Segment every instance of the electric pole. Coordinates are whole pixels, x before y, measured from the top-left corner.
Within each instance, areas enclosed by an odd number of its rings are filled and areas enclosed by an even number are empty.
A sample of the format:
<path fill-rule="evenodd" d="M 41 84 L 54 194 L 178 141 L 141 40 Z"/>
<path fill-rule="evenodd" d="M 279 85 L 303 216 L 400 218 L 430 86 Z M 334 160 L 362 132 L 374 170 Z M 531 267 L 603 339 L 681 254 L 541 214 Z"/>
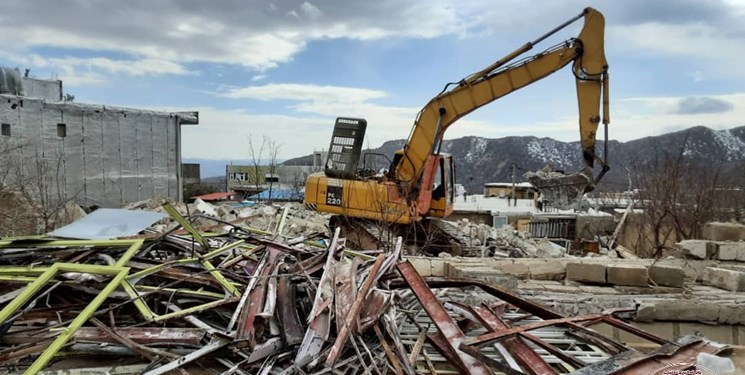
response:
<path fill-rule="evenodd" d="M 512 193 L 511 193 L 513 201 L 513 206 L 516 206 L 516 162 L 513 162 L 512 165 Z"/>

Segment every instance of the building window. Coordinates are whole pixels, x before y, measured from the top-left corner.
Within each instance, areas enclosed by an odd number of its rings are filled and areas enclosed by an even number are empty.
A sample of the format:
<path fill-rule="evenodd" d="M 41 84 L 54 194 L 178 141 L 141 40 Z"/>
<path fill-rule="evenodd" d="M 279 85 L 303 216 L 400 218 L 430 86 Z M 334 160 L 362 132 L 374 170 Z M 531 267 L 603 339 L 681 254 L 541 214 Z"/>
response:
<path fill-rule="evenodd" d="M 279 175 L 275 174 L 265 174 L 265 183 L 279 183 Z"/>
<path fill-rule="evenodd" d="M 0 131 L 2 136 L 10 136 L 11 134 L 11 129 L 10 124 L 6 123 L 2 123 L 0 127 Z"/>
<path fill-rule="evenodd" d="M 66 124 L 62 123 L 58 123 L 57 126 L 57 136 L 61 138 L 67 137 L 66 136 Z"/>

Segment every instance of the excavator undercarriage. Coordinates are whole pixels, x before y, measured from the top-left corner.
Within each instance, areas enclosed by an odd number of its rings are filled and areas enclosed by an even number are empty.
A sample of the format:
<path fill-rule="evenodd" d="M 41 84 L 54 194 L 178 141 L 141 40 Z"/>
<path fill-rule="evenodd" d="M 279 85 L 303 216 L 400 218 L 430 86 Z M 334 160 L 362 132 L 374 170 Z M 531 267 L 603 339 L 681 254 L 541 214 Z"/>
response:
<path fill-rule="evenodd" d="M 410 255 L 435 255 L 444 252 L 457 256 L 473 256 L 480 248 L 474 244 L 474 240 L 471 235 L 462 233 L 456 226 L 442 220 L 431 218 L 408 224 L 403 224 L 346 217 L 339 215 L 333 215 L 329 221 L 329 226 L 332 232 L 338 227 L 341 231 L 341 235 L 347 239 L 347 243 L 358 249 L 385 249 L 389 250 L 399 235 L 404 241 L 405 251 Z"/>

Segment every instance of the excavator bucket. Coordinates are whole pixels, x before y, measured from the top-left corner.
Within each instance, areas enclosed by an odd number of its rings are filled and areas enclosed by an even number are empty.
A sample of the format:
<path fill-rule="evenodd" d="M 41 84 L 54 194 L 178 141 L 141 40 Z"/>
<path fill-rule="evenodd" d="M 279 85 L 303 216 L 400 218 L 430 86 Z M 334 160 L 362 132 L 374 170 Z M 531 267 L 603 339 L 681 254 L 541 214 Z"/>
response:
<path fill-rule="evenodd" d="M 592 175 L 585 171 L 581 171 L 573 174 L 565 174 L 545 167 L 544 169 L 536 172 L 527 172 L 524 176 L 542 195 L 544 204 L 563 210 L 574 209 L 578 206 L 585 192 L 592 191 L 594 186 Z"/>

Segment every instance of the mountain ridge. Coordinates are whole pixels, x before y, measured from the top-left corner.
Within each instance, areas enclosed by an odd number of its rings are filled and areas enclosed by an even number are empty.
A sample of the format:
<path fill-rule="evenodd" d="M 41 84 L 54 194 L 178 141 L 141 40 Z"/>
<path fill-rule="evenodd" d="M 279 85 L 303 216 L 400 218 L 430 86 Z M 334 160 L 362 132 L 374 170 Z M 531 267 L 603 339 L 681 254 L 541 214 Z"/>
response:
<path fill-rule="evenodd" d="M 457 180 L 470 192 L 475 193 L 482 191 L 484 182 L 502 182 L 511 181 L 512 162 L 517 162 L 517 181 L 523 181 L 523 173 L 540 169 L 547 165 L 551 165 L 556 169 L 569 172 L 579 170 L 582 165 L 579 141 L 565 142 L 548 137 L 524 136 L 514 136 L 498 138 L 487 138 L 475 136 L 467 136 L 461 138 L 445 140 L 442 146 L 442 151 L 453 155 L 456 165 Z M 610 185 L 615 184 L 627 186 L 628 180 L 626 168 L 635 162 L 649 160 L 664 151 L 680 150 L 683 146 L 683 156 L 691 160 L 712 165 L 722 164 L 724 174 L 734 172 L 745 160 L 745 126 L 718 130 L 702 126 L 695 126 L 690 128 L 654 136 L 649 136 L 624 142 L 608 140 L 608 152 L 611 169 L 603 181 Z M 363 151 L 369 153 L 378 153 L 391 156 L 396 150 L 401 149 L 405 140 L 399 139 L 384 142 L 380 147 Z M 312 154 L 287 160 L 282 165 L 312 165 Z M 604 154 L 604 141 L 598 140 L 596 152 L 600 157 Z"/>

